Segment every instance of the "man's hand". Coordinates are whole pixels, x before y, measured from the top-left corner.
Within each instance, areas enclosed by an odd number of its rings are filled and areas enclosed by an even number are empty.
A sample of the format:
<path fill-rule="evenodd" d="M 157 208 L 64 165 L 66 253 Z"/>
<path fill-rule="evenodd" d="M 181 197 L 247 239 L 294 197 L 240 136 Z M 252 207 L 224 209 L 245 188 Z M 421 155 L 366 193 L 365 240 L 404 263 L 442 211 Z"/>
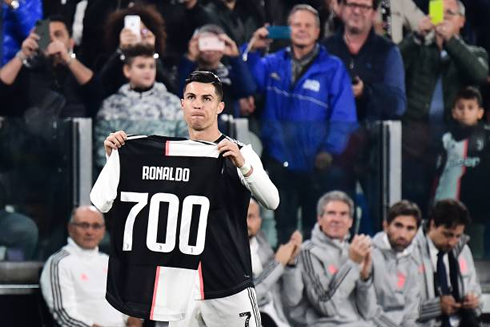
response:
<path fill-rule="evenodd" d="M 143 320 L 138 318 L 132 317 L 128 317 L 126 324 L 127 327 L 142 327 L 143 325 Z"/>
<path fill-rule="evenodd" d="M 293 254 L 295 250 L 295 246 L 293 243 L 289 242 L 285 244 L 281 244 L 276 252 L 275 259 L 275 260 L 279 262 L 284 266 L 290 261 Z"/>
<path fill-rule="evenodd" d="M 426 17 L 422 18 L 418 25 L 418 34 L 419 34 L 424 37 L 432 30 L 433 30 L 435 26 L 433 24 L 429 16 L 424 16 Z"/>
<path fill-rule="evenodd" d="M 200 49 L 199 51 L 198 41 L 199 37 L 200 36 L 196 35 L 192 37 L 188 44 L 188 51 L 186 55 L 189 60 L 193 62 L 196 62 L 198 59 L 200 55 Z"/>
<path fill-rule="evenodd" d="M 223 41 L 225 44 L 225 48 L 223 52 L 224 55 L 231 57 L 237 57 L 241 54 L 240 53 L 236 44 L 229 36 L 223 33 L 223 34 L 218 35 L 219 39 Z"/>
<path fill-rule="evenodd" d="M 359 98 L 362 97 L 364 89 L 364 85 L 363 80 L 356 76 L 354 85 L 353 83 L 352 86 L 352 90 L 355 98 Z"/>
<path fill-rule="evenodd" d="M 462 307 L 466 309 L 474 309 L 478 308 L 479 304 L 479 300 L 477 296 L 473 293 L 472 294 L 471 292 L 466 295 L 465 296 L 463 300 Z"/>
<path fill-rule="evenodd" d="M 315 167 L 319 170 L 323 170 L 328 168 L 331 164 L 333 160 L 332 155 L 329 153 L 324 151 L 320 151 L 316 156 L 315 161 Z"/>
<path fill-rule="evenodd" d="M 288 264 L 292 265 L 294 264 L 296 259 L 299 254 L 301 249 L 301 245 L 303 241 L 303 237 L 301 233 L 297 230 L 296 231 L 292 233 L 289 243 L 290 243 L 294 245 L 294 250 L 289 261 L 288 260 Z"/>
<path fill-rule="evenodd" d="M 218 149 L 219 151 L 223 156 L 224 158 L 229 157 L 235 167 L 239 168 L 243 166 L 245 164 L 245 160 L 239 149 L 237 144 L 227 139 L 223 139 L 218 145 Z"/>
<path fill-rule="evenodd" d="M 133 46 L 138 43 L 138 36 L 131 31 L 130 29 L 124 28 L 123 28 L 120 33 L 119 40 L 120 38 L 119 45 L 120 49 L 125 49 L 129 47 Z"/>
<path fill-rule="evenodd" d="M 187 10 L 193 9 L 198 2 L 198 0 L 184 0 L 183 2 Z"/>
<path fill-rule="evenodd" d="M 23 55 L 25 58 L 29 58 L 33 56 L 38 48 L 39 48 L 38 43 L 40 37 L 41 36 L 37 35 L 33 30 L 29 35 L 23 42 L 21 46 L 21 51 Z"/>
<path fill-rule="evenodd" d="M 454 24 L 450 21 L 444 21 L 437 25 L 436 30 L 436 35 L 440 37 L 445 41 L 447 41 L 451 39 L 451 38 L 459 33 L 459 28 Z"/>
<path fill-rule="evenodd" d="M 253 96 L 249 96 L 244 98 L 239 99 L 240 111 L 240 112 L 242 116 L 246 116 L 250 115 L 254 112 L 256 108 L 255 105 L 255 101 Z"/>
<path fill-rule="evenodd" d="M 440 299 L 441 310 L 443 314 L 449 316 L 455 313 L 461 308 L 461 304 L 455 301 L 455 300 L 452 295 L 442 295 Z"/>
<path fill-rule="evenodd" d="M 362 280 L 364 281 L 368 280 L 371 275 L 372 267 L 372 251 L 370 250 L 365 257 L 362 263 L 362 266 L 360 274 Z"/>
<path fill-rule="evenodd" d="M 363 262 L 365 258 L 371 250 L 371 240 L 369 236 L 363 234 L 355 235 L 349 247 L 349 258 L 353 261 L 359 264 Z"/>
<path fill-rule="evenodd" d="M 114 133 L 112 133 L 105 139 L 104 144 L 105 151 L 108 156 L 110 156 L 112 152 L 113 149 L 117 149 L 124 145 L 127 138 L 126 132 L 122 131 L 118 131 Z"/>
<path fill-rule="evenodd" d="M 61 41 L 55 40 L 50 43 L 46 49 L 46 55 L 54 58 L 54 61 L 55 65 L 60 64 L 62 64 L 66 65 L 71 59 L 70 55 L 68 52 L 68 50 L 65 45 Z"/>
<path fill-rule="evenodd" d="M 268 47 L 272 41 L 271 39 L 267 38 L 268 32 L 267 28 L 265 26 L 256 30 L 253 35 L 250 41 L 249 42 L 249 49 L 253 51 L 259 49 L 264 49 Z"/>

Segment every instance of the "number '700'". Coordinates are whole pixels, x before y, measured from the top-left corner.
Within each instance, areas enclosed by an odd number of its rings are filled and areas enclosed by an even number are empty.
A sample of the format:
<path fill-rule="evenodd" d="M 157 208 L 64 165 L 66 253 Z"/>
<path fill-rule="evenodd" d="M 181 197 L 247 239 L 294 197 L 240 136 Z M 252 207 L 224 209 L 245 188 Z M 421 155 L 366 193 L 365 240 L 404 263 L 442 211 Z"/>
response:
<path fill-rule="evenodd" d="M 176 244 L 177 226 L 179 214 L 179 206 L 180 200 L 176 195 L 169 193 L 156 193 L 151 197 L 150 202 L 146 243 L 149 250 L 156 252 L 168 253 L 174 250 Z M 203 196 L 194 195 L 190 195 L 184 198 L 182 205 L 181 222 L 179 240 L 179 249 L 182 253 L 190 255 L 198 255 L 202 253 L 204 249 L 207 222 L 210 205 L 209 199 Z M 121 192 L 121 202 L 133 202 L 137 203 L 131 209 L 126 220 L 123 238 L 123 251 L 131 251 L 133 243 L 133 229 L 136 218 L 139 213 L 148 203 L 149 193 L 129 192 Z M 165 242 L 158 242 L 157 237 L 160 206 L 161 202 L 168 203 L 167 224 Z M 198 226 L 196 245 L 189 245 L 189 241 L 192 216 L 192 211 L 196 205 L 201 207 Z"/>

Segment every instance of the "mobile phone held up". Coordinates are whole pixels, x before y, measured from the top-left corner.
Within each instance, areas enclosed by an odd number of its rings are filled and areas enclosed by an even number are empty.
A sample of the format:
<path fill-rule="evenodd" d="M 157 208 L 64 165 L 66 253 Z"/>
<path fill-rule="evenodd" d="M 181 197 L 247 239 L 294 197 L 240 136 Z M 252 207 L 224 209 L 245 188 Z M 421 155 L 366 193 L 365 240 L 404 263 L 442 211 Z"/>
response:
<path fill-rule="evenodd" d="M 198 46 L 200 51 L 224 51 L 225 47 L 225 44 L 217 35 L 209 33 L 210 34 L 207 33 L 200 35 L 198 41 Z"/>
<path fill-rule="evenodd" d="M 141 20 L 140 16 L 136 15 L 126 15 L 124 19 L 124 27 L 127 29 L 131 30 L 133 34 L 135 34 L 137 38 L 137 42 L 141 42 Z"/>
<path fill-rule="evenodd" d="M 267 38 L 272 39 L 289 39 L 291 34 L 290 27 L 288 26 L 267 26 L 267 29 L 268 33 Z"/>
<path fill-rule="evenodd" d="M 49 28 L 50 20 L 48 19 L 42 19 L 44 20 L 39 20 L 36 22 L 35 33 L 40 37 L 38 41 L 38 45 L 39 49 L 40 52 L 44 52 L 47 48 L 51 41 L 50 33 Z"/>
<path fill-rule="evenodd" d="M 443 0 L 430 0 L 429 5 L 429 15 L 431 19 L 431 21 L 434 25 L 438 25 L 439 23 L 443 22 L 444 18 L 444 5 Z"/>

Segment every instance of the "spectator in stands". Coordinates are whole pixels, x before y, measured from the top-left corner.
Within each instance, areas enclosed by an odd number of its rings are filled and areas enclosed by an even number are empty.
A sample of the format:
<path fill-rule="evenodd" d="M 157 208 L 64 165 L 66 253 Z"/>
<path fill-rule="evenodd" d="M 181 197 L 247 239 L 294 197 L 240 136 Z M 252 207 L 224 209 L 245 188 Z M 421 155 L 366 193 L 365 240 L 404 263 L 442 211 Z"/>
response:
<path fill-rule="evenodd" d="M 252 267 L 254 282 L 257 295 L 257 300 L 261 314 L 262 327 L 284 327 L 289 326 L 288 321 L 284 312 L 282 302 L 282 295 L 283 289 L 289 287 L 282 282 L 282 275 L 296 263 L 302 241 L 302 236 L 300 232 L 296 231 L 292 234 L 289 243 L 280 245 L 275 255 L 265 236 L 261 229 L 262 220 L 259 205 L 255 200 L 251 199 L 248 210 L 247 220 L 248 232 L 250 243 Z"/>
<path fill-rule="evenodd" d="M 17 261 L 32 260 L 36 249 L 38 238 L 38 229 L 36 223 L 31 218 L 19 213 L 8 211 L 1 207 L 0 210 L 0 247 L 5 247 L 5 254 L 0 260 Z"/>
<path fill-rule="evenodd" d="M 419 279 L 421 295 L 421 301 L 419 322 L 421 326 L 460 326 L 464 327 L 479 326 L 477 319 L 481 312 L 481 288 L 478 281 L 472 254 L 467 244 L 468 237 L 462 233 L 470 223 L 470 218 L 468 210 L 461 202 L 451 199 L 446 199 L 437 202 L 432 209 L 429 218 L 428 224 L 419 230 L 415 239 L 415 249 L 414 253 L 417 263 L 420 275 Z"/>
<path fill-rule="evenodd" d="M 431 24 L 430 19 L 416 4 L 413 0 L 381 0 L 378 7 L 375 25 L 376 31 L 380 34 L 385 36 L 397 44 L 403 40 L 404 36 L 404 31 L 412 32 L 416 32 L 424 29 L 424 26 Z"/>
<path fill-rule="evenodd" d="M 406 104 L 403 63 L 399 50 L 394 43 L 375 33 L 373 25 L 377 13 L 376 9 L 379 4 L 379 0 L 341 0 L 339 9 L 340 16 L 344 24 L 344 28 L 338 31 L 335 36 L 328 38 L 324 44 L 328 51 L 332 54 L 339 57 L 348 68 L 352 79 L 352 89 L 356 100 L 357 116 L 360 121 L 386 120 L 399 119 L 405 110 Z"/>
<path fill-rule="evenodd" d="M 0 70 L 0 95 L 3 100 L 0 115 L 11 116 L 27 116 L 32 119 L 49 116 L 58 117 L 87 117 L 95 113 L 99 106 L 101 97 L 97 82 L 92 71 L 79 61 L 72 52 L 73 41 L 70 37 L 70 30 L 61 16 L 50 16 L 49 30 L 51 41 L 45 49 L 39 49 L 39 43 L 40 36 L 33 31 L 22 44 L 22 50 Z"/>
<path fill-rule="evenodd" d="M 176 87 L 172 84 L 170 79 L 166 74 L 161 57 L 165 50 L 165 46 L 166 34 L 164 22 L 160 14 L 156 11 L 154 7 L 146 5 L 135 5 L 135 6 L 115 11 L 108 16 L 105 30 L 106 38 L 106 49 L 110 55 L 110 57 L 100 70 L 100 78 L 104 88 L 105 96 L 109 96 L 115 93 L 122 85 L 126 83 L 126 79 L 122 72 L 122 67 L 124 63 L 124 50 L 137 44 L 145 44 L 152 47 L 155 54 L 157 66 L 157 81 L 164 83 L 166 87 L 170 89 L 172 93 L 177 94 Z M 132 31 L 125 27 L 124 23 L 126 15 L 135 15 L 139 16 L 141 20 L 140 29 L 140 35 L 135 35 Z"/>
<path fill-rule="evenodd" d="M 74 209 L 68 227 L 69 236 L 67 245 L 48 259 L 41 274 L 40 283 L 43 296 L 56 322 L 62 326 L 69 326 L 73 325 L 82 326 L 142 326 L 141 320 L 134 318 L 129 318 L 117 311 L 106 301 L 105 296 L 108 262 L 108 256 L 98 251 L 98 246 L 105 234 L 105 227 L 103 215 L 93 206 L 82 206 Z"/>
<path fill-rule="evenodd" d="M 106 136 L 115 131 L 122 130 L 132 134 L 157 134 L 171 136 L 188 136 L 187 127 L 183 119 L 180 100 L 177 96 L 168 92 L 163 83 L 155 82 L 156 72 L 156 61 L 152 47 L 139 44 L 125 50 L 125 63 L 123 67 L 124 74 L 129 82 L 121 87 L 117 93 L 105 99 L 97 116 L 95 128 L 95 135 L 96 149 L 101 149 L 97 153 L 96 163 L 102 168 L 106 160 L 103 144 Z"/>
<path fill-rule="evenodd" d="M 417 264 L 412 254 L 413 250 L 412 241 L 421 222 L 421 213 L 417 205 L 403 199 L 390 207 L 387 218 L 383 223 L 384 231 L 377 233 L 373 240 L 373 252 L 372 256 L 373 268 L 373 283 L 376 294 L 376 298 L 368 302 L 374 305 L 375 315 L 373 322 L 378 326 L 394 326 L 411 327 L 415 326 L 419 315 L 419 293 Z"/>
<path fill-rule="evenodd" d="M 263 26 L 265 22 L 265 15 L 263 6 L 260 1 L 252 0 L 247 1 L 227 0 L 208 0 L 207 2 L 203 7 L 204 11 L 207 16 L 206 21 L 212 24 L 218 25 L 223 28 L 224 32 L 237 44 L 240 45 L 248 41 L 259 27 Z"/>
<path fill-rule="evenodd" d="M 235 42 L 225 34 L 222 28 L 216 25 L 205 25 L 200 28 L 194 37 L 190 40 L 187 54 L 182 59 L 178 69 L 179 81 L 179 89 L 183 91 L 186 77 L 194 70 L 205 70 L 210 71 L 217 75 L 222 81 L 225 96 L 223 100 L 225 104 L 225 108 L 220 117 L 223 119 L 223 114 L 230 115 L 236 117 L 240 116 L 239 109 L 239 99 L 253 95 L 256 89 L 254 80 L 247 66 L 243 61 L 237 46 Z M 208 41 L 208 45 L 202 43 Z M 178 93 L 182 96 L 182 92 Z"/>
<path fill-rule="evenodd" d="M 28 37 L 37 20 L 42 19 L 42 4 L 41 0 L 27 0 L 23 1 L 15 0 L 3 0 L 1 4 L 2 6 L 0 13 L 1 17 L 0 38 L 2 41 L 0 48 L 0 67 L 1 67 L 11 60 L 19 50 L 23 41 Z"/>
<path fill-rule="evenodd" d="M 481 258 L 490 255 L 490 225 L 488 221 L 489 210 L 488 205 L 487 189 L 490 184 L 490 126 L 480 121 L 484 114 L 484 110 L 482 106 L 482 98 L 480 92 L 475 87 L 466 87 L 456 94 L 456 100 L 451 113 L 453 120 L 449 126 L 449 131 L 443 135 L 439 153 L 438 170 L 435 184 L 436 188 L 435 201 L 450 198 L 460 200 L 466 205 L 470 212 L 473 223 L 466 228 L 467 233 L 471 238 L 470 244 L 474 257 Z"/>
<path fill-rule="evenodd" d="M 290 317 L 293 322 L 301 326 L 373 326 L 367 320 L 371 318 L 369 301 L 374 297 L 371 277 L 372 261 L 371 240 L 369 236 L 359 234 L 349 243 L 349 230 L 353 223 L 354 205 L 349 196 L 343 192 L 333 191 L 324 195 L 318 200 L 317 213 L 318 221 L 312 232 L 312 238 L 304 243 L 301 250 L 298 265 L 292 272 L 284 275 L 284 283 L 289 286 L 285 292 L 285 302 L 289 307 Z"/>
<path fill-rule="evenodd" d="M 407 101 L 407 109 L 403 118 L 403 180 L 408 182 L 402 183 L 402 196 L 419 204 L 423 212 L 426 210 L 435 171 L 435 145 L 442 135 L 444 124 L 450 117 L 456 94 L 463 86 L 483 84 L 487 80 L 488 72 L 488 55 L 484 49 L 467 45 L 460 36 L 460 31 L 463 27 L 465 22 L 465 8 L 459 0 L 444 0 L 444 20 L 436 26 L 430 25 L 425 29 L 405 39 L 399 46 L 404 60 Z M 435 34 L 432 42 L 430 37 Z"/>
<path fill-rule="evenodd" d="M 349 76 L 342 62 L 337 58 L 329 55 L 325 48 L 317 43 L 320 30 L 320 24 L 317 11 L 309 5 L 297 5 L 291 11 L 289 18 L 289 25 L 291 29 L 291 47 L 263 57 L 255 50 L 266 48 L 270 41 L 267 37 L 268 31 L 264 26 L 256 31 L 247 48 L 251 50 L 248 54 L 248 63 L 256 82 L 259 90 L 265 94 L 265 104 L 261 118 L 262 128 L 262 141 L 266 152 L 271 159 L 266 160 L 267 168 L 272 179 L 279 190 L 282 201 L 275 213 L 279 243 L 285 243 L 297 226 L 297 217 L 298 207 L 302 209 L 304 236 L 309 234 L 314 223 L 315 209 L 314 199 L 325 192 L 328 168 L 332 161 L 332 155 L 342 152 L 352 127 L 357 121 L 354 99 Z"/>

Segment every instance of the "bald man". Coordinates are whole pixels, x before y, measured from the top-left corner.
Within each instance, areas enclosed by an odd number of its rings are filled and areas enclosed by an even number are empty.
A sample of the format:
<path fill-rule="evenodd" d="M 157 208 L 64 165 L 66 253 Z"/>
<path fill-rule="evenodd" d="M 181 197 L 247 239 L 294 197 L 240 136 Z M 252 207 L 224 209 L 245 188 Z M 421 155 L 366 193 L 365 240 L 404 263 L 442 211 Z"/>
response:
<path fill-rule="evenodd" d="M 68 244 L 48 259 L 42 272 L 40 282 L 43 296 L 56 322 L 62 326 L 85 326 L 89 327 L 106 326 L 141 326 L 141 320 L 133 318 L 129 318 L 116 310 L 105 300 L 108 260 L 107 254 L 99 252 L 98 246 L 105 234 L 105 225 L 103 216 L 94 206 L 82 206 L 74 209 L 68 225 Z"/>

